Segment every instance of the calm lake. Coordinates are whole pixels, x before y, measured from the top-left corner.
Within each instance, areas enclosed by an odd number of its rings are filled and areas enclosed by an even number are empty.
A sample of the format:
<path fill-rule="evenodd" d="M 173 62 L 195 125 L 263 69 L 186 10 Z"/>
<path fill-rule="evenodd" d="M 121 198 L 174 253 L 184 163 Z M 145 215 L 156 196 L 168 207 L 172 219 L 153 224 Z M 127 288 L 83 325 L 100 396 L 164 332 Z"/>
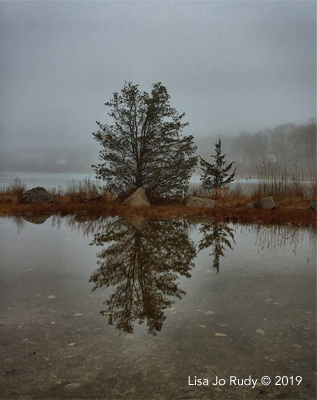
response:
<path fill-rule="evenodd" d="M 14 184 L 17 177 L 25 184 L 27 189 L 39 186 L 45 187 L 47 189 L 53 189 L 65 191 L 70 184 L 82 182 L 86 179 L 89 179 L 93 182 L 95 182 L 100 185 L 104 182 L 95 179 L 95 175 L 92 170 L 92 174 L 70 173 L 51 173 L 29 172 L 4 172 L 0 173 L 0 188 L 4 189 L 9 186 Z M 248 193 L 258 185 L 258 180 L 256 179 L 242 178 L 236 177 L 235 181 L 227 186 L 234 190 L 238 185 L 244 193 Z M 200 183 L 200 175 L 191 176 L 190 183 L 191 187 L 197 187 Z"/>
<path fill-rule="evenodd" d="M 0 399 L 7 399 L 212 399 L 315 399 L 316 390 L 316 232 L 308 227 L 242 225 L 188 220 L 146 220 L 136 216 L 129 218 L 89 218 L 83 215 L 61 218 L 47 215 L 43 217 L 0 218 L 0 297 Z"/>

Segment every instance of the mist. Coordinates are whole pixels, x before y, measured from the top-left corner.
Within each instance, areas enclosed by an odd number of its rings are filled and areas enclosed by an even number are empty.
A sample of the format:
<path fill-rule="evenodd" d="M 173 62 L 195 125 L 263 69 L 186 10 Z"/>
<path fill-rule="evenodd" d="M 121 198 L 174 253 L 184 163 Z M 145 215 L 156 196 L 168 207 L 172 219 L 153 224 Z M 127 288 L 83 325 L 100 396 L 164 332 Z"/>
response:
<path fill-rule="evenodd" d="M 212 159 L 211 155 L 215 154 L 214 145 L 218 139 L 221 139 L 223 152 L 226 156 L 228 162 L 234 161 L 234 165 L 237 169 L 237 176 L 244 175 L 258 175 L 259 171 L 261 167 L 270 165 L 282 171 L 286 171 L 289 173 L 296 170 L 304 176 L 309 177 L 314 176 L 316 168 L 316 119 L 312 119 L 303 125 L 287 124 L 277 126 L 272 129 L 267 129 L 252 133 L 246 132 L 240 132 L 237 136 L 224 135 L 212 138 L 197 139 L 197 153 L 210 163 Z"/>
<path fill-rule="evenodd" d="M 162 82 L 171 97 L 170 103 L 180 113 L 184 112 L 190 125 L 184 130 L 184 134 L 193 135 L 198 147 L 211 149 L 214 138 L 237 138 L 243 132 L 253 134 L 287 124 L 303 125 L 316 115 L 316 3 L 308 1 L 276 2 L 268 1 L 246 2 L 219 1 L 153 2 L 136 1 L 76 2 L 0 2 L 0 86 L 2 95 L 0 105 L 0 170 L 92 172 L 90 165 L 96 163 L 99 149 L 91 134 L 98 129 L 95 122 L 112 123 L 104 104 L 129 81 L 140 85 L 141 90 L 150 91 L 152 83 Z M 227 147 L 242 157 L 241 149 L 232 142 Z"/>

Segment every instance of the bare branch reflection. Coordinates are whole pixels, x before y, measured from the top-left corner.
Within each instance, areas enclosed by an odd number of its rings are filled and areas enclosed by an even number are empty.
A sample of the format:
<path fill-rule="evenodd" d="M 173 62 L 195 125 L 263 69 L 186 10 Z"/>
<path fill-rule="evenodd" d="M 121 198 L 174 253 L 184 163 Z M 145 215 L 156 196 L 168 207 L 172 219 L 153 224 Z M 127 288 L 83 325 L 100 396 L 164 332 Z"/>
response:
<path fill-rule="evenodd" d="M 266 249 L 270 251 L 285 247 L 286 245 L 290 245 L 295 256 L 298 250 L 302 245 L 307 236 L 309 241 L 309 252 L 307 262 L 311 259 L 316 259 L 316 227 L 310 226 L 304 228 L 292 225 L 282 225 L 262 226 L 258 225 L 253 227 L 253 231 L 255 231 L 256 241 L 259 247 L 259 251 Z"/>

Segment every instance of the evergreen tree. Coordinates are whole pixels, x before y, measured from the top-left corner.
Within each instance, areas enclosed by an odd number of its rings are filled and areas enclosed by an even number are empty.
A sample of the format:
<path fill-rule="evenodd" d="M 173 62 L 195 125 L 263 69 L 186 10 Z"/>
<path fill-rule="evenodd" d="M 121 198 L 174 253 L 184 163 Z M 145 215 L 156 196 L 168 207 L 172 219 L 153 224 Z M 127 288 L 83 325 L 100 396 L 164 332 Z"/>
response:
<path fill-rule="evenodd" d="M 232 251 L 232 245 L 231 240 L 235 244 L 234 234 L 234 230 L 227 225 L 226 223 L 222 222 L 214 222 L 216 223 L 205 224 L 199 229 L 199 233 L 203 233 L 203 237 L 200 241 L 198 245 L 199 252 L 200 251 L 205 248 L 210 248 L 214 251 L 209 255 L 214 257 L 213 260 L 213 266 L 216 270 L 218 274 L 220 265 L 220 256 L 224 257 L 224 251 L 228 246 Z"/>
<path fill-rule="evenodd" d="M 102 179 L 106 182 L 108 191 L 114 194 L 131 193 L 140 187 L 144 187 L 148 195 L 179 195 L 185 192 L 194 168 L 197 163 L 197 159 L 194 155 L 196 148 L 193 144 L 193 136 L 181 136 L 182 129 L 189 124 L 181 121 L 185 114 L 179 115 L 175 109 L 170 106 L 169 101 L 170 97 L 166 89 L 160 82 L 153 85 L 151 93 L 140 92 L 137 85 L 126 82 L 120 94 L 114 93 L 113 99 L 104 104 L 112 110 L 107 114 L 113 118 L 114 124 L 106 125 L 97 122 L 100 129 L 92 135 L 104 148 L 100 153 L 99 158 L 103 163 L 91 166 L 95 169 L 97 179 Z"/>
<path fill-rule="evenodd" d="M 234 170 L 232 174 L 228 174 L 234 162 L 228 164 L 224 159 L 226 154 L 221 155 L 221 140 L 219 139 L 215 146 L 216 155 L 210 155 L 215 159 L 213 163 L 209 163 L 200 157 L 201 168 L 202 168 L 204 174 L 202 175 L 201 179 L 203 187 L 206 191 L 216 190 L 216 194 L 218 194 L 218 190 L 222 188 L 234 180 L 236 168 Z"/>

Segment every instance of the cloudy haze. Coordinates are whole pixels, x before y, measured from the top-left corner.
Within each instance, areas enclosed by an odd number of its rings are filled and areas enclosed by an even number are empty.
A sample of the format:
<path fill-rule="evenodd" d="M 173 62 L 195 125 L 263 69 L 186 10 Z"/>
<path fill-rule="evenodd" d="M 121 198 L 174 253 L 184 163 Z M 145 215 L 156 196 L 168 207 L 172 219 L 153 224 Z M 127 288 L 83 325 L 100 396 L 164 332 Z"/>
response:
<path fill-rule="evenodd" d="M 237 134 L 241 131 L 253 132 L 289 122 L 303 124 L 316 115 L 316 3 L 308 1 L 103 1 L 71 2 L 45 1 L 2 1 L 0 5 L 0 75 L 1 101 L 0 106 L 1 150 L 8 151 L 39 147 L 92 147 L 100 150 L 90 134 L 98 128 L 94 121 L 110 122 L 104 103 L 112 98 L 113 91 L 121 91 L 125 81 L 139 82 L 141 90 L 150 91 L 152 84 L 161 81 L 171 96 L 171 103 L 180 113 L 185 112 L 189 127 L 183 132 L 199 138 L 224 134 Z"/>

